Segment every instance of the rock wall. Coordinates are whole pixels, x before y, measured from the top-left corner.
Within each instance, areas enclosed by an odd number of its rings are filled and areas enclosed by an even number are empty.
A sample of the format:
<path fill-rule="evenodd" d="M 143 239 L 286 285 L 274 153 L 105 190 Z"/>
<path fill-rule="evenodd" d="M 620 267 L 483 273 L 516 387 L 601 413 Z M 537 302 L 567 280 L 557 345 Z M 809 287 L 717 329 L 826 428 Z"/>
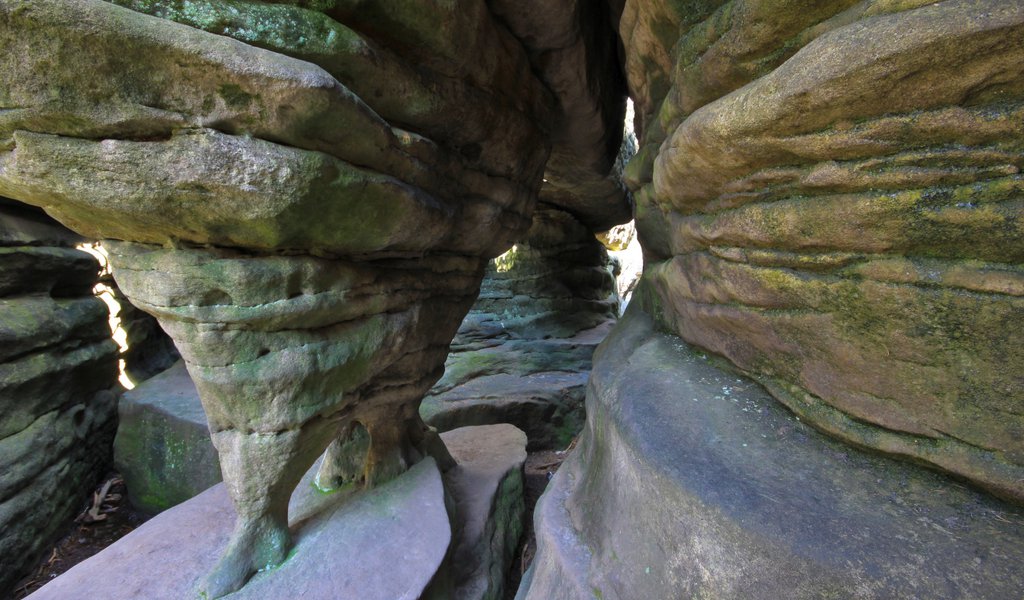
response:
<path fill-rule="evenodd" d="M 637 298 L 596 354 L 587 396 L 587 423 L 578 448 L 550 484 L 535 513 L 538 552 L 516 598 L 549 600 L 595 598 L 1003 598 L 1020 596 L 1024 479 L 1024 289 L 1021 175 L 1024 125 L 1024 3 L 991 0 L 901 1 L 736 0 L 680 3 L 626 0 L 620 23 L 627 77 L 637 110 L 638 154 L 626 168 L 646 263 Z"/>
<path fill-rule="evenodd" d="M 1022 199 L 1024 156 L 1024 3 L 993 0 L 901 1 L 738 1 L 693 3 L 627 2 L 621 24 L 630 86 L 636 102 L 641 151 L 627 169 L 636 194 L 638 228 L 647 258 L 646 273 L 660 300 L 656 315 L 685 340 L 723 356 L 767 386 L 789 408 L 819 428 L 855 444 L 922 462 L 972 481 L 1005 498 L 1024 501 L 1024 293 Z"/>
<path fill-rule="evenodd" d="M 513 337 L 536 338 L 568 337 L 601 324 L 616 316 L 619 302 L 606 250 L 590 231 L 565 211 L 542 208 L 535 212 L 532 225 L 525 237 L 510 250 L 491 262 L 479 296 L 468 316 L 463 338 L 472 339 L 483 331 L 500 330 Z"/>
<path fill-rule="evenodd" d="M 36 209 L 0 197 L 0 532 L 0 595 L 8 592 L 36 563 L 81 507 L 91 488 L 109 466 L 116 420 L 117 346 L 111 341 L 107 306 L 92 293 L 99 276 L 99 265 L 91 255 L 73 248 L 83 240 Z"/>
<path fill-rule="evenodd" d="M 555 39 L 532 39 L 516 26 L 515 7 L 476 1 L 444 5 L 387 0 L 265 3 L 246 0 L 71 0 L 0 0 L 0 74 L 0 193 L 44 207 L 62 223 L 108 246 L 116 280 L 133 304 L 157 317 L 180 351 L 201 396 L 239 521 L 225 554 L 198 591 L 215 598 L 238 589 L 254 571 L 284 561 L 290 542 L 286 505 L 300 473 L 329 445 L 318 480 L 327 489 L 352 481 L 380 484 L 429 454 L 450 465 L 435 432 L 425 427 L 417 411 L 421 397 L 440 376 L 448 345 L 477 294 L 487 260 L 503 252 L 528 229 L 552 148 L 575 137 L 555 131 L 587 131 L 599 148 L 550 171 L 593 182 L 607 194 L 573 193 L 553 200 L 595 230 L 629 218 L 626 195 L 609 175 L 619 144 L 623 92 L 620 72 L 594 68 L 607 50 L 611 18 L 582 19 L 590 4 L 565 2 Z M 560 80 L 582 68 L 586 88 Z"/>
<path fill-rule="evenodd" d="M 638 298 L 596 353 L 587 398 L 587 425 L 578 447 L 553 477 L 535 512 L 537 554 L 517 596 L 517 600 L 632 600 L 638 598 L 759 598 L 893 600 L 977 598 L 993 600 L 1018 597 L 1024 588 L 1024 510 L 914 464 L 856 450 L 819 432 L 777 402 L 758 383 L 727 368 L 727 363 L 658 329 L 658 323 L 640 308 L 644 298 Z"/>
<path fill-rule="evenodd" d="M 533 224 L 522 241 L 490 263 L 478 298 L 458 331 L 445 365 L 445 373 L 427 395 L 420 409 L 425 421 L 443 431 L 467 425 L 513 423 L 528 434 L 530 449 L 564 448 L 581 429 L 583 421 L 583 399 L 592 353 L 617 316 L 619 301 L 606 250 L 588 228 L 564 211 L 544 206 L 534 213 Z"/>

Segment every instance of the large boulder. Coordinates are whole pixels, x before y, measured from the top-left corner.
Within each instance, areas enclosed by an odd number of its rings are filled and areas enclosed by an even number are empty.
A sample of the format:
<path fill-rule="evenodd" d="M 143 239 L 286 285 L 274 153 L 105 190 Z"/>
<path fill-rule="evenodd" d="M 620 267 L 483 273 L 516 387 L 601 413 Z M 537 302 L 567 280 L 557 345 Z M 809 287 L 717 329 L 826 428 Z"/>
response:
<path fill-rule="evenodd" d="M 647 259 L 645 276 L 660 299 L 654 315 L 686 340 L 725 358 L 761 382 L 789 408 L 818 427 L 855 444 L 926 463 L 972 481 L 1005 498 L 1024 501 L 1024 338 L 1019 324 L 1024 316 L 1024 230 L 1021 219 L 1024 60 L 1024 3 L 995 0 L 868 2 L 740 0 L 716 11 L 717 3 L 684 4 L 629 1 L 621 23 L 631 88 L 636 92 L 642 149 L 627 170 L 637 198 L 637 224 Z"/>
<path fill-rule="evenodd" d="M 553 479 L 536 510 L 537 556 L 517 596 L 520 600 L 556 600 L 660 598 L 848 598 L 867 599 L 964 598 L 995 599 L 1019 597 L 1024 587 L 1024 511 L 922 467 L 849 447 L 824 435 L 779 404 L 756 382 L 723 367 L 725 363 L 657 328 L 654 320 L 635 303 L 597 352 L 587 400 L 587 426 L 579 445 Z"/>

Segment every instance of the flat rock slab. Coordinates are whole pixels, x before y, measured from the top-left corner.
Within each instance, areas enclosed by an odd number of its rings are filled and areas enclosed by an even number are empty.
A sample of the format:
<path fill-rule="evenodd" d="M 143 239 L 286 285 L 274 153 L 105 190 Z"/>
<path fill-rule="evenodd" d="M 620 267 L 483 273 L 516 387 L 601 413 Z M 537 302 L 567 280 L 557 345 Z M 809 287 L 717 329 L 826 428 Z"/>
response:
<path fill-rule="evenodd" d="M 537 339 L 507 338 L 508 332 L 488 321 L 479 322 L 472 315 L 465 320 L 447 361 L 445 373 L 420 404 L 420 413 L 425 422 L 443 431 L 469 426 L 509 423 L 527 433 L 530 451 L 565 448 L 581 429 L 583 421 L 583 400 L 594 349 L 607 334 L 614 322 L 609 321 L 566 338 Z"/>
<path fill-rule="evenodd" d="M 154 514 L 188 500 L 221 481 L 218 454 L 211 441 L 206 417 L 197 392 L 182 360 L 169 369 L 153 377 L 123 395 L 119 404 L 119 426 L 114 448 L 115 465 L 124 477 L 132 505 L 145 512 Z"/>
<path fill-rule="evenodd" d="M 506 573 L 510 565 L 522 533 L 525 514 L 523 487 L 523 466 L 526 459 L 527 434 L 512 425 L 500 424 L 486 426 L 466 427 L 443 433 L 441 437 L 458 465 L 444 475 L 455 507 L 459 525 L 452 557 L 452 576 L 455 583 L 452 595 L 455 600 L 478 600 L 502 598 Z"/>
<path fill-rule="evenodd" d="M 427 458 L 393 481 L 367 491 L 345 488 L 326 495 L 311 486 L 316 465 L 309 471 L 291 499 L 290 522 L 297 543 L 285 564 L 271 571 L 257 574 L 242 590 L 226 597 L 232 600 L 256 600 L 296 598 L 307 600 L 415 600 L 421 597 L 446 556 L 451 538 L 451 526 L 446 508 L 441 476 L 433 460 Z M 103 551 L 80 564 L 30 596 L 34 600 L 92 598 L 108 600 L 184 600 L 196 597 L 192 590 L 218 558 L 230 534 L 236 515 L 222 483 L 188 501 L 157 516 Z"/>
<path fill-rule="evenodd" d="M 1024 597 L 1024 510 L 908 462 L 862 452 L 825 436 L 803 423 L 755 383 L 716 367 L 710 358 L 675 337 L 656 332 L 652 320 L 632 307 L 596 354 L 587 401 L 588 422 L 580 444 L 549 485 L 535 515 L 538 549 L 531 576 L 526 578 L 517 597 L 522 600 L 630 600 L 636 598 L 712 598 L 1003 599 Z"/>
<path fill-rule="evenodd" d="M 419 411 L 426 422 L 442 431 L 467 426 L 510 423 L 527 433 L 530 449 L 564 448 L 583 426 L 583 400 L 588 376 L 587 372 L 542 372 L 523 375 L 501 373 L 484 375 L 474 378 L 441 394 L 424 398 Z"/>

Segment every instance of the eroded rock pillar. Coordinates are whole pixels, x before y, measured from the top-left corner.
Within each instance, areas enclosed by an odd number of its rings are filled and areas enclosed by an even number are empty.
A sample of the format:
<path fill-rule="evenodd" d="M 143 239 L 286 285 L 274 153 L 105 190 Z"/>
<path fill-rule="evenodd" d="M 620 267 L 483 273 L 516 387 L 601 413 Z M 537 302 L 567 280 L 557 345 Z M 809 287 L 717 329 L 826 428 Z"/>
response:
<path fill-rule="evenodd" d="M 528 227 L 549 147 L 544 130 L 554 103 L 532 72 L 525 51 L 481 1 L 428 9 L 399 2 L 337 3 L 322 12 L 284 3 L 198 1 L 194 3 L 79 0 L 70 1 L 0 1 L 0 40 L 8 50 L 0 65 L 4 78 L 0 132 L 0 192 L 42 207 L 74 229 L 106 242 L 117 282 L 134 304 L 156 316 L 181 352 L 203 402 L 239 520 L 227 551 L 198 591 L 215 598 L 239 588 L 254 571 L 282 562 L 289 548 L 287 499 L 306 467 L 334 441 L 319 482 L 327 488 L 353 478 L 373 484 L 398 474 L 428 452 L 445 461 L 444 445 L 423 424 L 416 410 L 422 395 L 440 374 L 449 342 L 477 292 L 486 260 L 500 253 Z"/>

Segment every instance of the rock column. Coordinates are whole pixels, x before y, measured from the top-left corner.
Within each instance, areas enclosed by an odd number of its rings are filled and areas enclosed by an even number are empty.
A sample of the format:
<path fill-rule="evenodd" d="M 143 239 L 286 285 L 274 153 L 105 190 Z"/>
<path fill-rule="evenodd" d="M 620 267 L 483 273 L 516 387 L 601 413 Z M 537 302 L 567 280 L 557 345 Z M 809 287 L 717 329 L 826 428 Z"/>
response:
<path fill-rule="evenodd" d="M 0 38 L 5 46 L 3 106 L 11 106 L 0 121 L 0 192 L 47 209 L 66 225 L 105 242 L 118 284 L 134 305 L 156 316 L 182 354 L 204 404 L 238 522 L 225 554 L 197 591 L 215 598 L 239 589 L 253 572 L 283 562 L 291 543 L 287 520 L 287 502 L 302 473 L 330 445 L 317 483 L 326 489 L 354 479 L 373 485 L 396 475 L 426 454 L 451 462 L 435 433 L 425 427 L 416 410 L 421 397 L 441 373 L 448 344 L 477 293 L 486 260 L 500 253 L 527 228 L 549 150 L 544 130 L 554 101 L 535 77 L 523 48 L 480 1 L 427 9 L 403 2 L 336 2 L 323 12 L 288 3 L 204 0 L 190 2 L 6 0 L 0 2 Z"/>

